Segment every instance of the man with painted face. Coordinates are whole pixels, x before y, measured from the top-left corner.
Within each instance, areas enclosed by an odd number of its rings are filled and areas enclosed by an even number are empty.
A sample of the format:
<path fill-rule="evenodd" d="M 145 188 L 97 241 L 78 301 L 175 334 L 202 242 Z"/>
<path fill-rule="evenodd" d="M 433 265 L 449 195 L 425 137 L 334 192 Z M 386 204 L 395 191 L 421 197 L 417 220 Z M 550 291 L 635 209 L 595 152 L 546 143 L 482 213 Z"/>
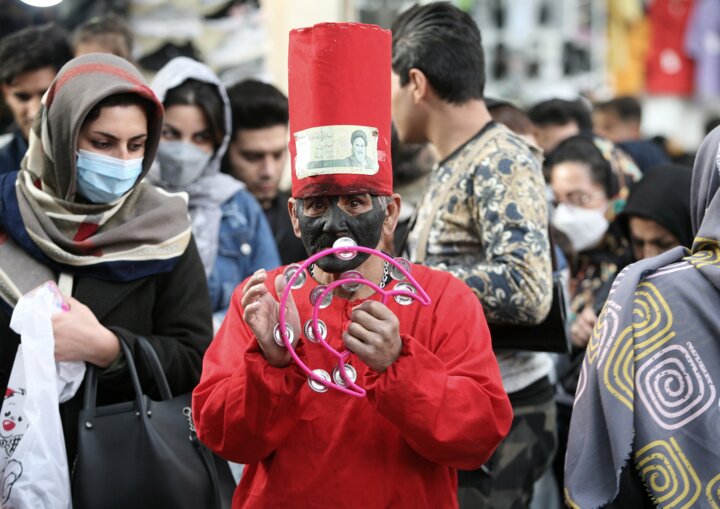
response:
<path fill-rule="evenodd" d="M 236 289 L 229 311 L 204 360 L 203 376 L 193 395 L 193 417 L 200 440 L 229 460 L 248 465 L 233 500 L 233 507 L 457 507 L 457 468 L 477 468 L 487 459 L 508 430 L 512 418 L 481 307 L 469 288 L 450 274 L 410 264 L 411 274 L 432 299 L 428 306 L 391 298 L 382 304 L 381 295 L 368 286 L 336 288 L 319 310 L 320 330 L 331 348 L 350 351 L 346 373 L 368 392 L 365 398 L 357 398 L 313 384 L 273 336 L 285 283 L 284 268 L 256 272 Z M 294 230 L 311 256 L 347 237 L 360 246 L 379 249 L 383 236 L 392 235 L 400 207 L 400 196 L 392 193 L 390 143 L 390 33 L 376 26 L 357 24 L 322 24 L 291 32 L 289 80 L 292 178 L 292 197 L 287 204 Z M 390 265 L 378 256 L 358 253 L 353 259 L 323 258 L 297 279 L 287 303 L 287 323 L 292 329 L 294 350 L 308 367 L 332 371 L 335 360 L 322 347 L 307 340 L 313 292 L 353 270 L 385 291 L 399 284 Z M 353 131 L 364 131 L 368 140 L 368 154 L 377 155 L 377 169 L 332 165 Z M 335 80 L 319 80 L 321 68 L 333 68 Z M 351 58 L 361 47 L 366 57 L 360 67 Z M 357 104 L 373 104 L 373 108 L 356 108 Z"/>

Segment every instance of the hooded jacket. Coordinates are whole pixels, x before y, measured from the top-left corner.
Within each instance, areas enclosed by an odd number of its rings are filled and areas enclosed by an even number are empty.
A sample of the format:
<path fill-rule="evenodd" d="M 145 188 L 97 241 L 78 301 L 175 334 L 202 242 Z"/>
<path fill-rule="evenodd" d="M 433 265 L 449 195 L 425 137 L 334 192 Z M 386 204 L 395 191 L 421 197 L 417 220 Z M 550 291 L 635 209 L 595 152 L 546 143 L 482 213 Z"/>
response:
<path fill-rule="evenodd" d="M 220 172 L 221 163 L 229 144 L 232 129 L 230 104 L 225 88 L 217 76 L 206 65 L 186 57 L 179 57 L 172 60 L 158 72 L 151 86 L 161 102 L 165 101 L 169 91 L 191 79 L 213 85 L 223 104 L 223 140 L 197 179 L 189 184 L 181 187 L 162 178 L 159 165 L 155 165 L 150 175 L 151 181 L 171 192 L 186 192 L 188 196 L 188 207 L 192 222 L 193 231 L 208 279 L 211 300 L 216 322 L 222 319 L 229 304 L 232 293 L 236 285 L 259 268 L 271 269 L 281 264 L 273 237 L 262 209 L 242 183 L 230 176 Z"/>

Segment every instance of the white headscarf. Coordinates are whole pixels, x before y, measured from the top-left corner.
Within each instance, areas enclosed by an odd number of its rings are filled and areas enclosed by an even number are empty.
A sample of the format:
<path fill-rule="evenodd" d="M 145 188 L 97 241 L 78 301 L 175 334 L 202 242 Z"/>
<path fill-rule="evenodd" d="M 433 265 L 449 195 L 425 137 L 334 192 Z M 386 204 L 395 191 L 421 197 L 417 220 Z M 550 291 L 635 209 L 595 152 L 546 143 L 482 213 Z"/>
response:
<path fill-rule="evenodd" d="M 220 164 L 229 144 L 232 131 L 230 103 L 225 88 L 215 73 L 206 65 L 186 57 L 177 57 L 166 64 L 154 78 L 151 87 L 161 102 L 164 102 L 168 91 L 182 85 L 189 78 L 215 86 L 224 106 L 224 139 L 198 178 L 193 182 L 181 188 L 177 188 L 162 180 L 158 164 L 150 171 L 149 178 L 153 183 L 170 191 L 183 191 L 189 194 L 188 207 L 191 218 L 193 234 L 207 275 L 212 272 L 217 254 L 220 224 L 222 217 L 221 205 L 244 188 L 244 184 L 228 175 L 220 173 Z"/>

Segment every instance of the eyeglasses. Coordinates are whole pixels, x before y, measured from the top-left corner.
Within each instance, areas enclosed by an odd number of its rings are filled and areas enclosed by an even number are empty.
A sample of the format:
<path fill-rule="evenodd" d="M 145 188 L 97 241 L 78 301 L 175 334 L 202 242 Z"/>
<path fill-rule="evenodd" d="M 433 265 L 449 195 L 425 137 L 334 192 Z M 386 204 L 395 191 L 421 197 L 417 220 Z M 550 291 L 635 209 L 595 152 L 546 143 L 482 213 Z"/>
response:
<path fill-rule="evenodd" d="M 571 205 L 581 207 L 587 207 L 597 198 L 604 198 L 605 194 L 600 190 L 589 193 L 581 190 L 573 191 L 567 194 L 564 200 L 559 200 L 555 196 L 552 201 L 552 205 L 556 207 L 561 203 L 565 203 Z"/>

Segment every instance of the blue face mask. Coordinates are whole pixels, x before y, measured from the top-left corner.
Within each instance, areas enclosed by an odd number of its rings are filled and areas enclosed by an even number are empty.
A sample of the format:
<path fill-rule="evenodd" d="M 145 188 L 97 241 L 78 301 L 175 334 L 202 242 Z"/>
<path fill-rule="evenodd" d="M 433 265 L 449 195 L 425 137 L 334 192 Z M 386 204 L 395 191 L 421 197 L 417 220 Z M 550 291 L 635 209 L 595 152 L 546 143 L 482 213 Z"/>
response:
<path fill-rule="evenodd" d="M 77 191 L 88 200 L 93 203 L 109 203 L 121 197 L 131 189 L 142 172 L 142 166 L 143 158 L 124 160 L 79 149 L 76 165 L 77 169 Z"/>

